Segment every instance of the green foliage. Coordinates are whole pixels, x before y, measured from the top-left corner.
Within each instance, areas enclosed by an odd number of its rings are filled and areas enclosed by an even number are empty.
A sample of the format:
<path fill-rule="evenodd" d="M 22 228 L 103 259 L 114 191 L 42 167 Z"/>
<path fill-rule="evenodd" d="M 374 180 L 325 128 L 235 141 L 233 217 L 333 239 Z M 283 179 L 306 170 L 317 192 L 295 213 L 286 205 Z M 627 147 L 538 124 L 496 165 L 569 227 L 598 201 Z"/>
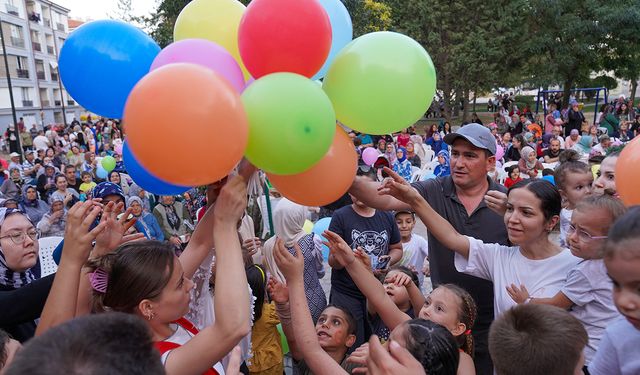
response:
<path fill-rule="evenodd" d="M 155 11 L 149 15 L 136 18 L 135 21 L 140 22 L 152 38 L 163 48 L 172 42 L 173 42 L 173 29 L 177 18 L 180 12 L 191 0 L 160 0 Z"/>

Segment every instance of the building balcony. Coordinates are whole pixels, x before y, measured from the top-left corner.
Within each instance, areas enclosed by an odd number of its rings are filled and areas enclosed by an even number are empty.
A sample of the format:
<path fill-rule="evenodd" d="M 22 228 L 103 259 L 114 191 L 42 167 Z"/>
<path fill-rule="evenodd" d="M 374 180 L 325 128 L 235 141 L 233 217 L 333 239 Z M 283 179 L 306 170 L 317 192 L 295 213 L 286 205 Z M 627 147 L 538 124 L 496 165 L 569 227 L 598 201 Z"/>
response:
<path fill-rule="evenodd" d="M 50 102 L 47 100 L 41 100 L 41 106 L 44 107 L 48 107 L 50 106 Z"/>
<path fill-rule="evenodd" d="M 54 103 L 55 106 L 61 106 L 62 104 L 63 103 L 59 100 L 55 100 Z"/>
<path fill-rule="evenodd" d="M 47 18 L 44 18 L 43 21 L 44 21 L 44 25 L 47 27 L 51 27 L 51 20 Z"/>
<path fill-rule="evenodd" d="M 56 23 L 56 27 L 58 31 L 62 31 L 63 32 L 65 31 L 64 24 L 60 23 Z"/>
<path fill-rule="evenodd" d="M 43 71 L 37 71 L 36 74 L 38 79 L 45 80 L 46 78 L 45 72 Z"/>
<path fill-rule="evenodd" d="M 15 16 L 19 16 L 19 8 L 11 4 L 5 3 L 7 13 Z"/>
<path fill-rule="evenodd" d="M 29 13 L 29 20 L 33 22 L 38 23 L 41 21 L 41 17 L 40 14 L 32 11 L 30 12 Z"/>
<path fill-rule="evenodd" d="M 56 73 L 51 73 L 51 81 L 58 81 L 58 74 Z"/>
<path fill-rule="evenodd" d="M 29 78 L 29 70 L 21 69 L 17 69 L 17 77 L 20 78 Z"/>
<path fill-rule="evenodd" d="M 24 39 L 11 36 L 13 37 L 10 38 L 11 41 L 11 45 L 15 47 L 19 47 L 24 48 L 25 44 Z"/>
<path fill-rule="evenodd" d="M 54 47 L 52 46 L 47 46 L 47 50 L 48 54 L 52 54 L 53 56 L 54 52 Z"/>
<path fill-rule="evenodd" d="M 23 107 L 33 107 L 33 101 L 31 100 L 23 100 L 22 103 Z"/>
<path fill-rule="evenodd" d="M 67 100 L 67 105 L 72 106 L 76 105 L 75 101 L 73 100 Z"/>
<path fill-rule="evenodd" d="M 40 43 L 36 42 L 32 42 L 32 46 L 35 52 L 36 51 L 42 51 L 42 47 Z"/>

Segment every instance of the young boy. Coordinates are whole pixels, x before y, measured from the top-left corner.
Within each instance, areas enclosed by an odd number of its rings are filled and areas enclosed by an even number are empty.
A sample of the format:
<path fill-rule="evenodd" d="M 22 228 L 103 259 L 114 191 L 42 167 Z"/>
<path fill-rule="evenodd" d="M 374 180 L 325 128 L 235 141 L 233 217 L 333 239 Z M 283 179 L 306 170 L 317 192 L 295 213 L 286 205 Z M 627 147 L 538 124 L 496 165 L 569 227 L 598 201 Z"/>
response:
<path fill-rule="evenodd" d="M 553 375 L 583 375 L 584 356 L 583 351 L 588 341 L 587 333 L 580 322 L 566 311 L 553 306 L 532 304 L 524 304 L 515 306 L 497 318 L 491 326 L 489 336 L 489 349 L 496 375 L 505 375 L 538 374 Z"/>
<path fill-rule="evenodd" d="M 84 170 L 81 174 L 81 178 L 83 182 L 79 187 L 80 191 L 81 194 L 85 194 L 86 195 L 97 185 L 92 179 L 91 173 Z"/>
<path fill-rule="evenodd" d="M 395 214 L 395 219 L 400 232 L 403 249 L 403 255 L 398 264 L 413 270 L 418 274 L 420 285 L 423 285 L 424 277 L 423 268 L 426 258 L 428 261 L 428 244 L 426 239 L 419 235 L 412 233 L 416 223 L 415 217 L 415 213 L 408 211 L 397 211 Z M 424 268 L 428 269 L 428 265 Z"/>

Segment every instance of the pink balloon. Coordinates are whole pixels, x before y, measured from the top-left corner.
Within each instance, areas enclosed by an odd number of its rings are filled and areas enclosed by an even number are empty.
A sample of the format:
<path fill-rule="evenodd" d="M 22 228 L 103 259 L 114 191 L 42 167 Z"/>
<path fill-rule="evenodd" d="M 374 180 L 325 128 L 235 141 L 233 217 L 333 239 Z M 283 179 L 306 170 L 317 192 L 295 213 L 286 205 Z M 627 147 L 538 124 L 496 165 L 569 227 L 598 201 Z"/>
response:
<path fill-rule="evenodd" d="M 372 166 L 375 162 L 377 159 L 379 154 L 377 150 L 371 147 L 368 147 L 363 150 L 362 154 L 362 158 L 366 165 Z"/>
<path fill-rule="evenodd" d="M 253 77 L 249 77 L 249 78 L 246 82 L 242 91 L 242 92 L 248 88 L 254 81 L 255 83 L 255 79 Z"/>
<path fill-rule="evenodd" d="M 503 157 L 505 152 L 503 146 L 498 144 L 497 143 L 496 152 L 496 156 L 495 154 L 496 160 L 501 160 Z"/>
<path fill-rule="evenodd" d="M 243 91 L 245 86 L 243 73 L 240 67 L 231 54 L 222 47 L 215 43 L 204 39 L 185 39 L 173 43 L 163 49 L 155 58 L 151 66 L 150 71 L 152 71 L 166 65 L 174 63 L 191 63 L 203 66 L 212 70 L 226 78 L 239 93 Z"/>

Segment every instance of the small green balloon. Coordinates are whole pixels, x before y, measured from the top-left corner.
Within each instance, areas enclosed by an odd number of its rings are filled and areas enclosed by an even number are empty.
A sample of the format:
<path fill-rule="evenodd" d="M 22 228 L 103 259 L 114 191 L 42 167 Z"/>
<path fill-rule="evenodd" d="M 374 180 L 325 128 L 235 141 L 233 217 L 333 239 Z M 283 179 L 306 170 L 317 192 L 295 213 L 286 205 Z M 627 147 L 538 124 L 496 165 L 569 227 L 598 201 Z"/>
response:
<path fill-rule="evenodd" d="M 332 101 L 338 120 L 346 126 L 364 133 L 381 135 L 395 132 L 412 125 L 423 116 L 432 102 L 436 88 L 436 71 L 430 56 L 420 44 L 408 36 L 393 32 L 374 32 L 362 36 L 352 41 L 337 55 L 323 81 L 323 89 Z"/>
<path fill-rule="evenodd" d="M 335 132 L 336 118 L 331 102 L 318 84 L 303 76 L 292 73 L 276 73 L 262 77 L 250 85 L 241 96 L 249 121 L 249 140 L 245 155 L 251 163 L 269 173 L 284 175 L 301 173 L 313 166 L 326 154 L 332 144 Z"/>
<path fill-rule="evenodd" d="M 114 168 L 115 170 L 116 163 L 116 159 L 111 156 L 106 156 L 102 158 L 101 163 L 102 167 L 108 172 L 111 172 Z"/>

